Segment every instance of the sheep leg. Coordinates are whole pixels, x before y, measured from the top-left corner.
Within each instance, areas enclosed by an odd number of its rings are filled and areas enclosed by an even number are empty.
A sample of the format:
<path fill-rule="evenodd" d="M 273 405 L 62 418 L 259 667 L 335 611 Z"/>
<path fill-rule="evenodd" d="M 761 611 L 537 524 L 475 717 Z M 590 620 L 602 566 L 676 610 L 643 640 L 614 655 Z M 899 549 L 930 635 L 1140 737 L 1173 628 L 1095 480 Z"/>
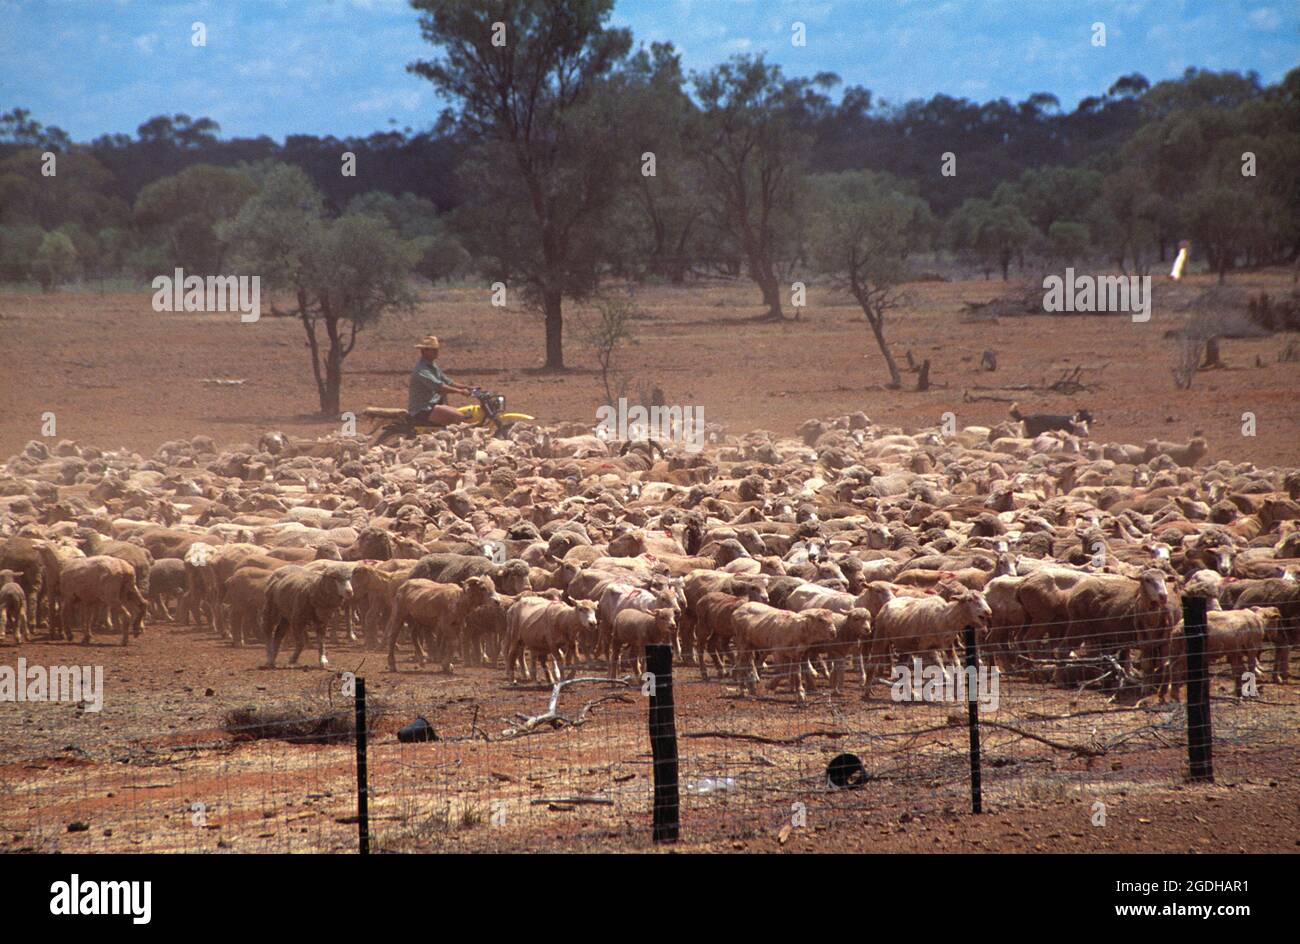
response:
<path fill-rule="evenodd" d="M 269 620 L 265 621 L 264 630 L 266 637 L 267 667 L 272 669 L 275 665 L 275 661 L 281 645 L 284 633 L 287 629 L 287 622 L 282 619 Z"/>
<path fill-rule="evenodd" d="M 702 652 L 695 638 L 695 617 L 688 612 L 683 611 L 678 630 L 677 639 L 675 640 L 677 653 L 683 664 L 690 665 L 695 662 L 697 652 Z"/>
<path fill-rule="evenodd" d="M 306 644 L 306 637 L 307 631 L 306 620 L 296 620 L 292 627 L 292 631 L 295 647 L 290 659 L 290 665 L 296 665 Z"/>
<path fill-rule="evenodd" d="M 464 639 L 467 632 L 466 626 L 452 627 L 439 635 L 439 653 L 443 666 L 442 671 L 445 676 L 453 674 L 452 662 L 453 656 L 453 643 L 457 638 Z M 462 647 L 462 657 L 464 657 L 464 651 Z"/>

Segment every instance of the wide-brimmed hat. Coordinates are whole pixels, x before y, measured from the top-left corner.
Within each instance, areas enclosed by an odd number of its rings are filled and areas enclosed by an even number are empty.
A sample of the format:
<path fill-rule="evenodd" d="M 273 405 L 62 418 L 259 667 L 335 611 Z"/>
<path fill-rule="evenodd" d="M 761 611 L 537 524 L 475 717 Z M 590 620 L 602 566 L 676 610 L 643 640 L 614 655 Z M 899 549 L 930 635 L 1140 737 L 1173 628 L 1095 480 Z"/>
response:
<path fill-rule="evenodd" d="M 414 346 L 420 350 L 440 350 L 440 343 L 438 338 L 433 335 L 428 335 Z"/>

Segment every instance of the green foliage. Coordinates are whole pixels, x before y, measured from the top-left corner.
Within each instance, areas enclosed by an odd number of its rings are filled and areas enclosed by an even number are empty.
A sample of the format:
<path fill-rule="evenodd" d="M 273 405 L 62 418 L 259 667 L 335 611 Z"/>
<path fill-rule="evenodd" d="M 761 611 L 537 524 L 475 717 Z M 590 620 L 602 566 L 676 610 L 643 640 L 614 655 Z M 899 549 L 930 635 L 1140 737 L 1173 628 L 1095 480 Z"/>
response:
<path fill-rule="evenodd" d="M 75 277 L 77 268 L 77 253 L 73 242 L 66 233 L 55 231 L 44 235 L 38 248 L 31 266 L 31 272 L 39 283 L 43 291 L 49 292 Z"/>
<path fill-rule="evenodd" d="M 908 277 L 908 256 L 928 248 L 936 226 L 927 204 L 886 175 L 862 171 L 816 176 L 811 181 L 813 209 L 810 240 L 811 254 L 818 268 L 846 286 L 861 308 L 889 369 L 891 388 L 901 386 L 901 375 L 886 342 L 884 332 L 886 313 L 900 303 L 895 288 Z"/>
<path fill-rule="evenodd" d="M 219 274 L 224 272 L 228 243 L 219 236 L 220 225 L 234 216 L 257 189 L 253 181 L 244 172 L 198 163 L 171 177 L 164 178 L 145 187 L 138 196 L 134 209 L 135 220 L 147 235 L 163 247 L 171 264 L 185 269 L 188 274 L 200 275 Z"/>
<path fill-rule="evenodd" d="M 1022 212 L 1018 204 L 1003 191 L 998 191 L 1002 198 L 995 196 L 994 200 L 976 199 L 967 200 L 947 222 L 947 240 L 950 247 L 960 255 L 969 256 L 978 261 L 987 273 L 995 266 L 1000 267 L 1005 281 L 1011 261 L 1030 244 L 1036 235 L 1035 229 Z"/>
<path fill-rule="evenodd" d="M 1066 221 L 1055 221 L 1049 228 L 1047 242 L 1047 252 L 1050 257 L 1069 263 L 1074 263 L 1086 254 L 1090 243 L 1090 230 L 1085 224 Z"/>
<path fill-rule="evenodd" d="M 423 37 L 441 51 L 440 58 L 412 63 L 407 69 L 429 80 L 452 108 L 444 118 L 474 145 L 459 175 L 470 199 L 456 216 L 470 250 L 485 274 L 521 284 L 525 297 L 545 312 L 548 368 L 562 368 L 563 297 L 583 297 L 596 289 L 603 252 L 602 232 L 634 167 L 620 146 L 616 131 L 626 119 L 614 97 L 606 94 L 611 74 L 627 54 L 632 41 L 628 30 L 607 28 L 613 0 L 568 0 L 561 7 L 550 0 L 415 0 Z M 504 45 L 493 45 L 494 23 L 505 25 Z"/>
<path fill-rule="evenodd" d="M 32 265 L 41 246 L 44 235 L 40 227 L 29 224 L 0 226 L 0 281 L 11 282 L 21 282 L 33 279 Z"/>
<path fill-rule="evenodd" d="M 404 239 L 385 215 L 387 201 L 367 201 L 337 219 L 326 218 L 322 196 L 300 169 L 286 165 L 264 165 L 254 171 L 261 189 L 244 203 L 236 216 L 218 225 L 217 238 L 235 247 L 234 260 L 245 271 L 263 278 L 264 290 L 291 298 L 289 313 L 301 320 L 308 340 L 322 415 L 338 416 L 342 378 L 342 361 L 354 350 L 359 330 L 377 321 L 386 311 L 413 306 L 415 298 L 407 279 L 420 254 L 415 241 Z"/>
<path fill-rule="evenodd" d="M 771 317 L 782 317 L 779 283 L 802 251 L 803 176 L 812 141 L 805 120 L 810 102 L 825 100 L 822 91 L 837 81 L 832 75 L 787 79 L 776 65 L 767 64 L 762 57 L 740 56 L 694 77 L 695 92 L 700 104 L 701 120 L 693 126 L 692 146 L 703 169 L 703 197 L 709 202 L 715 226 L 728 234 L 744 255 L 749 277 L 759 286 Z"/>

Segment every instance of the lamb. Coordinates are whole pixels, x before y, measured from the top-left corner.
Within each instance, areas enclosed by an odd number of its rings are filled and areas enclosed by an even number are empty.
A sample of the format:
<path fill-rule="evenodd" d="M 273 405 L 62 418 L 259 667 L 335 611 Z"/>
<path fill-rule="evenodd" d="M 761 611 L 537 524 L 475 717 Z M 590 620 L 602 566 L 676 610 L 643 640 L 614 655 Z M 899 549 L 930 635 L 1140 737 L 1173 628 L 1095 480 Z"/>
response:
<path fill-rule="evenodd" d="M 611 657 L 612 629 L 618 614 L 627 608 L 649 612 L 661 609 L 677 610 L 676 596 L 666 589 L 647 589 L 621 582 L 616 582 L 606 586 L 597 603 L 597 638 L 594 646 L 587 650 L 597 656 L 603 653 Z"/>
<path fill-rule="evenodd" d="M 533 597 L 521 597 L 507 612 L 506 649 L 507 676 L 510 684 L 514 684 L 517 666 L 521 663 L 525 651 L 531 654 L 533 666 L 532 677 L 537 678 L 537 657 L 541 656 L 549 680 L 555 685 L 562 677 L 563 656 L 577 645 L 577 641 L 584 632 L 590 632 L 596 625 L 596 604 L 588 600 L 579 600 L 572 605 Z"/>
<path fill-rule="evenodd" d="M 642 673 L 644 648 L 648 644 L 671 644 L 676 637 L 677 610 L 673 608 L 662 608 L 649 612 L 629 608 L 620 610 L 614 619 L 611 633 L 610 680 L 617 679 L 623 650 L 629 647 L 633 654 L 634 670 L 638 679 Z"/>
<path fill-rule="evenodd" d="M 277 654 L 286 633 L 293 632 L 296 647 L 289 662 L 295 665 L 304 647 L 308 626 L 316 626 L 319 665 L 323 668 L 329 665 L 325 650 L 325 638 L 329 619 L 352 595 L 352 585 L 347 572 L 339 569 L 314 573 L 301 566 L 287 565 L 273 572 L 266 585 L 266 596 L 262 614 L 262 627 L 266 643 L 268 668 L 274 668 Z"/>
<path fill-rule="evenodd" d="M 397 671 L 395 648 L 401 628 L 409 621 L 412 627 L 412 640 L 420 665 L 424 664 L 425 648 L 421 643 L 421 636 L 428 642 L 431 656 L 435 646 L 441 655 L 444 675 L 452 672 L 452 642 L 463 637 L 466 620 L 472 611 L 489 600 L 495 591 L 490 579 L 480 575 L 466 578 L 464 587 L 416 577 L 408 578 L 397 588 L 387 632 L 388 671 Z"/>
<path fill-rule="evenodd" d="M 740 671 L 742 691 L 757 695 L 759 678 L 758 666 L 764 657 L 775 656 L 778 660 L 776 685 L 782 674 L 791 674 L 799 705 L 807 704 L 802 667 L 812 650 L 835 641 L 834 613 L 825 609 L 809 609 L 797 614 L 759 603 L 743 603 L 732 615 L 737 655 L 737 667 Z"/>
<path fill-rule="evenodd" d="M 16 644 L 21 645 L 29 631 L 27 615 L 26 596 L 21 586 L 12 580 L 13 571 L 0 571 L 0 635 L 7 635 L 12 626 Z"/>
<path fill-rule="evenodd" d="M 114 619 L 121 623 L 122 646 L 128 645 L 132 630 L 136 636 L 141 635 L 147 604 L 137 587 L 134 567 L 125 561 L 111 556 L 92 556 L 68 561 L 64 566 L 61 575 L 61 618 L 65 639 L 72 639 L 74 617 L 78 615 L 78 605 L 86 607 L 82 644 L 90 644 L 93 624 L 102 616 L 111 623 Z"/>
<path fill-rule="evenodd" d="M 38 608 L 45 582 L 45 567 L 39 547 L 40 541 L 24 537 L 13 537 L 0 542 L 0 568 L 15 572 L 16 582 L 26 591 L 26 609 L 35 622 L 38 614 Z"/>

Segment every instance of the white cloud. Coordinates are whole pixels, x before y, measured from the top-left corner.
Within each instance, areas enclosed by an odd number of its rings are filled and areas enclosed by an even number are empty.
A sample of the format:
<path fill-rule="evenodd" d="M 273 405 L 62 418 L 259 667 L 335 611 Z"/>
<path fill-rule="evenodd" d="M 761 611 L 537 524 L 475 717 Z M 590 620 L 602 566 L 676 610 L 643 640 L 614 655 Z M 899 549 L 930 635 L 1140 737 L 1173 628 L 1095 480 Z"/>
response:
<path fill-rule="evenodd" d="M 1282 17 L 1274 8 L 1266 7 L 1252 11 L 1248 16 L 1249 20 L 1256 28 L 1267 31 L 1274 31 L 1280 28 L 1282 24 Z"/>

